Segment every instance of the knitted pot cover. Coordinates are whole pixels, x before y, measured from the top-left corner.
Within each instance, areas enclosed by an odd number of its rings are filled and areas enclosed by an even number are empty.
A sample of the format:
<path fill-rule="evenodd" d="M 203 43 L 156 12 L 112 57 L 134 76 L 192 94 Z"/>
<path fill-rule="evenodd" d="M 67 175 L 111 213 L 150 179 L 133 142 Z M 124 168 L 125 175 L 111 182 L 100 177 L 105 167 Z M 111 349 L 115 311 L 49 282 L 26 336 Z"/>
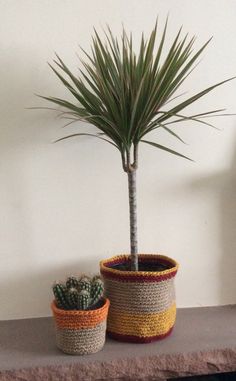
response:
<path fill-rule="evenodd" d="M 160 255 L 139 254 L 139 264 L 141 262 L 155 266 L 156 263 L 167 265 L 169 269 L 162 271 L 124 271 L 113 268 L 118 264 L 123 264 L 128 262 L 130 257 L 127 255 L 116 256 L 100 262 L 100 270 L 104 279 L 106 296 L 109 298 L 111 305 L 109 310 L 107 328 L 109 336 L 120 341 L 143 343 L 147 343 L 161 339 L 169 335 L 173 328 L 176 317 L 176 306 L 175 299 L 174 278 L 178 270 L 178 266 L 177 262 L 170 258 Z"/>
<path fill-rule="evenodd" d="M 110 303 L 108 299 L 105 299 L 103 306 L 94 310 L 63 310 L 56 307 L 55 302 L 53 302 L 51 306 L 55 320 L 56 332 L 56 342 L 59 349 L 68 354 L 82 355 L 97 352 L 103 348 L 105 341 L 106 323 L 109 305 Z"/>

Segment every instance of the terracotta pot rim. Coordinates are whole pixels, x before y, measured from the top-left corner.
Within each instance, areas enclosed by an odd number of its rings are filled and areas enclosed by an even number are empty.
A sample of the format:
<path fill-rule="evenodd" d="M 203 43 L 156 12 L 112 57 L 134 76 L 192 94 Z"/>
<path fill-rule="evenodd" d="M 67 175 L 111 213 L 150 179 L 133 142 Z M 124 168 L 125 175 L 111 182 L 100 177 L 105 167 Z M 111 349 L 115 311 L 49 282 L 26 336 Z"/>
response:
<path fill-rule="evenodd" d="M 158 254 L 138 254 L 139 260 L 147 262 L 154 262 L 154 264 L 157 259 L 163 263 L 166 263 L 173 266 L 167 270 L 161 271 L 129 271 L 114 269 L 112 265 L 125 263 L 130 260 L 130 255 L 124 254 L 114 256 L 110 258 L 100 261 L 100 265 L 101 273 L 106 276 L 111 276 L 115 278 L 122 278 L 139 279 L 150 279 L 167 278 L 172 277 L 178 272 L 179 264 L 173 259 L 164 255 Z"/>

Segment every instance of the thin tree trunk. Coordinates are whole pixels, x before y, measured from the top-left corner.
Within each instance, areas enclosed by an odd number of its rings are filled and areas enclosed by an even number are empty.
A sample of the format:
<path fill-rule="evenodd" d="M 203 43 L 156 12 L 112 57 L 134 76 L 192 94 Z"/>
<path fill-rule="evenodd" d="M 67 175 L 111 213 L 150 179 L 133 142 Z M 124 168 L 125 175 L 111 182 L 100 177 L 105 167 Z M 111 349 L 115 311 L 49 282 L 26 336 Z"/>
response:
<path fill-rule="evenodd" d="M 130 223 L 130 243 L 131 265 L 131 270 L 134 271 L 138 271 L 138 251 L 137 230 L 137 209 L 136 188 L 136 170 L 134 169 L 130 171 L 127 171 L 128 178 L 129 200 Z"/>

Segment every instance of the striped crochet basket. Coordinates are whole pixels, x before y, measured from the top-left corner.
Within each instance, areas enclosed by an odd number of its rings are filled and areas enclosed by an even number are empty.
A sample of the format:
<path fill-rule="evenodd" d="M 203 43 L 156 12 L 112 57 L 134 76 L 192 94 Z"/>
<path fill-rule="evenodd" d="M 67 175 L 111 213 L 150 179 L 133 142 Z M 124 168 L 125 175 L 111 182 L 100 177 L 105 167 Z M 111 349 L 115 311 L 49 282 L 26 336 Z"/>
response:
<path fill-rule="evenodd" d="M 168 268 L 163 271 L 127 271 L 116 269 L 115 267 L 126 263 L 130 260 L 130 256 L 126 255 L 116 256 L 100 262 L 100 270 L 104 280 L 105 286 L 105 292 L 111 303 L 108 316 L 108 324 L 107 328 L 109 336 L 117 340 L 121 341 L 141 343 L 146 343 L 167 337 L 172 332 L 176 317 L 176 306 L 175 299 L 174 278 L 178 269 L 177 261 L 161 255 L 150 255 L 140 254 L 138 262 L 153 267 L 158 263 Z"/>
<path fill-rule="evenodd" d="M 106 324 L 109 305 L 110 303 L 108 299 L 105 299 L 102 307 L 94 310 L 63 310 L 56 307 L 55 300 L 51 306 L 55 320 L 56 332 L 56 342 L 59 349 L 68 354 L 72 354 L 81 355 L 93 353 L 100 351 L 103 347 L 105 342 Z"/>

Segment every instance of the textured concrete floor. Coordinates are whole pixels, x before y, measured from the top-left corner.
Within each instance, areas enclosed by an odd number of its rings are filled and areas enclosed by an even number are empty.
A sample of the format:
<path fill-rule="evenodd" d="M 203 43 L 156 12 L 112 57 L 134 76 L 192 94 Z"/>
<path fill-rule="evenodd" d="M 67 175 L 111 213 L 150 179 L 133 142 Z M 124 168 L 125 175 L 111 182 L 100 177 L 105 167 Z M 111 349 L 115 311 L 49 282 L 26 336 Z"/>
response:
<path fill-rule="evenodd" d="M 103 350 L 97 354 L 84 356 L 69 356 L 62 353 L 56 348 L 55 343 L 53 322 L 51 318 L 28 319 L 0 322 L 0 376 L 6 371 L 12 371 L 24 368 L 57 367 L 68 366 L 77 368 L 79 372 L 83 368 L 85 373 L 87 367 L 91 369 L 90 364 L 96 364 L 94 372 L 98 372 L 100 365 L 105 373 L 109 374 L 108 368 L 113 366 L 112 375 L 115 371 L 116 362 L 123 363 L 123 368 L 119 380 L 136 380 L 145 378 L 120 378 L 129 372 L 131 377 L 139 364 L 137 376 L 142 374 L 147 366 L 147 380 L 151 380 L 152 374 L 162 378 L 156 378 L 156 380 L 180 376 L 190 376 L 195 374 L 214 373 L 221 371 L 236 371 L 236 305 L 232 306 L 178 309 L 176 327 L 171 336 L 165 340 L 149 344 L 132 344 L 116 342 L 108 339 Z M 16 379 L 11 372 L 12 376 L 9 380 Z M 98 379 L 91 376 L 88 380 Z M 143 368 L 140 362 L 143 358 Z M 105 378 L 100 374 L 100 380 Z M 115 377 L 107 380 L 119 379 Z M 9 379 L 0 377 L 0 380 Z M 67 378 L 73 381 L 74 378 Z"/>

